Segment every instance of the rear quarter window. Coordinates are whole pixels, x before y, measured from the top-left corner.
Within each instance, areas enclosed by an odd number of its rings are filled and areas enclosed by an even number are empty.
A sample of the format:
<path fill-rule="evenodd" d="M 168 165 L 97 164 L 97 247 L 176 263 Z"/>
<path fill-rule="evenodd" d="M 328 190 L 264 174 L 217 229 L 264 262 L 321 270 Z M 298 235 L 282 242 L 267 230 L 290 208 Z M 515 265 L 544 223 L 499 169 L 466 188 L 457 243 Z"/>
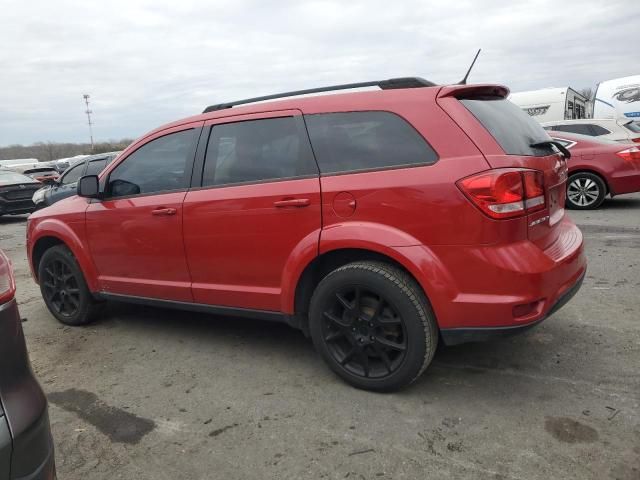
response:
<path fill-rule="evenodd" d="M 433 164 L 438 160 L 438 155 L 420 134 L 406 121 L 399 116 L 390 112 L 376 111 L 332 113 L 306 115 L 305 119 L 312 145 L 321 174 L 327 174 Z"/>
<path fill-rule="evenodd" d="M 590 126 L 593 132 L 594 137 L 595 136 L 606 135 L 611 133 L 610 131 L 598 125 L 592 124 Z"/>
<path fill-rule="evenodd" d="M 506 154 L 513 155 L 536 156 L 546 156 L 556 152 L 550 147 L 531 147 L 532 144 L 551 140 L 540 124 L 511 102 L 501 97 L 483 97 L 470 99 L 460 99 L 461 103 L 471 112 L 494 138 Z"/>

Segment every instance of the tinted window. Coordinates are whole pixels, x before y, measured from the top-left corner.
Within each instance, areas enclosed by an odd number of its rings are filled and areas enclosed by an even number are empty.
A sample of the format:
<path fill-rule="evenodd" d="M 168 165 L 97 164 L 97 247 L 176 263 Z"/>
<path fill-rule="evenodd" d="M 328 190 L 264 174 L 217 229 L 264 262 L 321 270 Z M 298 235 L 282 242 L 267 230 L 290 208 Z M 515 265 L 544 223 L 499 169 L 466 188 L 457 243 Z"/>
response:
<path fill-rule="evenodd" d="M 635 133 L 640 133 L 640 123 L 638 122 L 632 122 L 625 124 L 624 127 L 631 131 Z"/>
<path fill-rule="evenodd" d="M 501 97 L 487 97 L 480 99 L 460 99 L 464 105 L 480 122 L 494 138 L 506 154 L 534 156 L 543 156 L 556 153 L 551 147 L 533 148 L 532 144 L 551 140 L 548 135 L 536 120 L 531 118 L 513 103 Z"/>
<path fill-rule="evenodd" d="M 552 128 L 557 131 L 561 131 L 580 134 L 589 136 L 593 136 L 593 134 L 589 124 L 571 124 L 567 125 L 556 125 Z"/>
<path fill-rule="evenodd" d="M 610 134 L 611 132 L 604 128 L 598 125 L 592 124 L 594 125 L 590 125 L 593 132 L 593 135 L 597 136 Z"/>
<path fill-rule="evenodd" d="M 310 138 L 321 173 L 330 173 L 384 168 L 401 166 L 434 164 L 438 158 L 436 153 L 417 132 L 413 127 L 397 115 L 387 112 L 369 111 L 371 112 L 359 112 L 316 114 L 305 116 Z"/>
<path fill-rule="evenodd" d="M 62 178 L 61 183 L 66 185 L 67 184 L 76 183 L 83 174 L 84 166 L 84 161 L 77 165 L 72 167 L 68 170 L 67 170 Z"/>
<path fill-rule="evenodd" d="M 107 159 L 103 159 L 101 160 L 90 161 L 87 167 L 87 169 L 85 175 L 97 175 L 105 168 L 107 164 Z"/>
<path fill-rule="evenodd" d="M 584 135 L 578 134 L 572 134 L 570 140 L 564 139 L 562 141 L 568 142 L 568 141 L 572 142 L 576 142 L 580 141 L 582 142 L 586 142 L 591 145 L 595 144 L 610 145 L 619 145 L 619 142 L 610 139 Z M 555 138 L 554 138 L 556 140 L 560 140 Z M 553 132 L 551 135 L 553 136 Z"/>
<path fill-rule="evenodd" d="M 186 188 L 189 183 L 189 172 L 185 171 L 194 140 L 195 131 L 192 129 L 171 134 L 155 139 L 141 147 L 129 156 L 110 173 L 109 178 L 108 193 L 113 197 L 152 193 Z"/>
<path fill-rule="evenodd" d="M 292 117 L 282 117 L 217 125 L 213 127 L 208 144 L 205 163 L 203 181 L 204 186 L 249 182 L 255 182 L 311 175 L 317 175 L 317 170 L 309 144 L 299 121 Z"/>

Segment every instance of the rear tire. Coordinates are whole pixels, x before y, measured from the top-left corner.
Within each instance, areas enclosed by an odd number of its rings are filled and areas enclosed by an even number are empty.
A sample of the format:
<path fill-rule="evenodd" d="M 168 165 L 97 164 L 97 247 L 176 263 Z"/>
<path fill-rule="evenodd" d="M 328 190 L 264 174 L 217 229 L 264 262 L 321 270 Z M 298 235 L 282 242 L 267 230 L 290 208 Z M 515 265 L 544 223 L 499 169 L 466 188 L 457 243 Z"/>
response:
<path fill-rule="evenodd" d="M 44 253 L 38 266 L 38 276 L 41 292 L 46 305 L 55 318 L 64 324 L 74 326 L 84 325 L 95 319 L 100 311 L 101 304 L 96 301 L 89 290 L 81 270 L 75 258 L 69 249 L 63 245 L 55 245 Z"/>
<path fill-rule="evenodd" d="M 566 207 L 570 209 L 582 210 L 593 209 L 600 207 L 606 197 L 607 191 L 606 185 L 603 179 L 598 175 L 587 172 L 579 172 L 570 176 L 567 184 Z"/>
<path fill-rule="evenodd" d="M 430 363 L 436 350 L 438 338 L 438 330 L 435 317 L 423 292 L 416 282 L 402 270 L 382 262 L 364 261 L 351 263 L 334 270 L 319 283 L 312 297 L 310 305 L 310 332 L 315 347 L 331 369 L 348 383 L 357 388 L 381 392 L 394 391 L 409 385 L 418 378 Z"/>

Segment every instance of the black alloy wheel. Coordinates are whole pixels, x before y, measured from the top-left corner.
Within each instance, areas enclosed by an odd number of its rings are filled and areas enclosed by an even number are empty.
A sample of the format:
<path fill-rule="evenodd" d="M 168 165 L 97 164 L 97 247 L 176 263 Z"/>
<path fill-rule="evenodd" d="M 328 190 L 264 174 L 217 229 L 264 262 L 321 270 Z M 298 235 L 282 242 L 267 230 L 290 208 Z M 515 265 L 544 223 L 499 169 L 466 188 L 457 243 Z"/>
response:
<path fill-rule="evenodd" d="M 309 328 L 314 345 L 327 364 L 336 374 L 355 387 L 380 392 L 393 391 L 405 387 L 417 379 L 430 363 L 437 347 L 438 331 L 436 320 L 425 294 L 417 283 L 408 273 L 393 265 L 377 261 L 359 261 L 339 267 L 324 277 L 315 289 L 309 308 Z"/>
<path fill-rule="evenodd" d="M 45 251 L 38 265 L 38 278 L 43 298 L 50 312 L 62 323 L 75 326 L 86 324 L 93 320 L 100 311 L 102 304 L 95 299 L 89 290 L 80 267 L 72 252 L 65 245 L 57 245 Z"/>
<path fill-rule="evenodd" d="M 407 335 L 402 318 L 391 304 L 380 294 L 362 286 L 349 286 L 335 293 L 333 304 L 323 312 L 323 335 L 329 351 L 335 360 L 349 373 L 367 378 L 382 378 L 395 372 L 405 359 L 407 350 Z"/>
<path fill-rule="evenodd" d="M 76 315 L 81 304 L 80 291 L 78 282 L 69 266 L 60 259 L 54 259 L 43 267 L 44 275 L 41 279 L 45 301 L 52 306 L 56 313 L 65 317 L 72 317 Z"/>

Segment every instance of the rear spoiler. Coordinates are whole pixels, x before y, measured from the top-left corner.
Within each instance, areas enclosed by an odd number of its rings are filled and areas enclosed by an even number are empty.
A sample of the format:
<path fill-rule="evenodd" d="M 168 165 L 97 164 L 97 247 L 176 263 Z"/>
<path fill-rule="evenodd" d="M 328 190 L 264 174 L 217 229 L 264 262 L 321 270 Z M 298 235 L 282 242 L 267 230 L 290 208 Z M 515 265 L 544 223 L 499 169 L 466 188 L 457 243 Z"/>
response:
<path fill-rule="evenodd" d="M 510 91 L 508 87 L 502 85 L 488 84 L 475 84 L 470 85 L 451 85 L 441 88 L 436 98 L 452 97 L 460 99 L 467 98 L 467 99 L 476 97 L 487 96 L 506 98 L 509 95 Z"/>

